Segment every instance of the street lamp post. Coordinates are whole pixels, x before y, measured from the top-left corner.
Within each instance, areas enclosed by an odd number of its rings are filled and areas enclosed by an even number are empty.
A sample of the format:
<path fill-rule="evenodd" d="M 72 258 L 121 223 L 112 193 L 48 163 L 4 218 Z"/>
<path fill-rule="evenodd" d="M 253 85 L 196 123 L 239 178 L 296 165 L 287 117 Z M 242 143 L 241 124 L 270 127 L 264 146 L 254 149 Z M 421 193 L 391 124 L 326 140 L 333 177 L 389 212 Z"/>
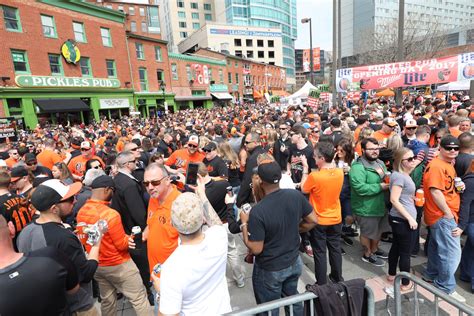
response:
<path fill-rule="evenodd" d="M 304 24 L 309 22 L 310 34 L 310 81 L 312 85 L 314 81 L 313 74 L 313 55 L 312 36 L 312 22 L 311 18 L 303 18 L 300 22 Z"/>
<path fill-rule="evenodd" d="M 167 108 L 167 104 L 165 100 L 165 91 L 166 85 L 164 81 L 165 80 L 161 80 L 160 85 L 160 89 L 162 90 L 163 96 L 163 105 L 165 110 L 165 114 L 166 113 L 168 109 Z"/>

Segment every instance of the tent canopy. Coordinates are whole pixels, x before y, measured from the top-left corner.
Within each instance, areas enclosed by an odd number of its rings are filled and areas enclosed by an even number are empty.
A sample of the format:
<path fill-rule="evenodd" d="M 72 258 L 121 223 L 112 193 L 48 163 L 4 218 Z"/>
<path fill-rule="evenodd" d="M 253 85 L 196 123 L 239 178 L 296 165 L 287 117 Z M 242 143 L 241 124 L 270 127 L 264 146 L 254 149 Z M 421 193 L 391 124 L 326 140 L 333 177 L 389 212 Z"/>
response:
<path fill-rule="evenodd" d="M 308 81 L 303 85 L 303 87 L 298 90 L 298 91 L 287 97 L 285 98 L 288 99 L 307 98 L 309 94 L 310 90 L 314 89 L 318 89 Z"/>
<path fill-rule="evenodd" d="M 451 82 L 437 87 L 436 91 L 466 91 L 470 89 L 470 80 L 464 80 L 462 81 Z"/>
<path fill-rule="evenodd" d="M 394 91 L 388 88 L 386 89 L 385 89 L 376 93 L 375 96 L 380 97 L 386 97 L 393 96 L 395 95 Z"/>

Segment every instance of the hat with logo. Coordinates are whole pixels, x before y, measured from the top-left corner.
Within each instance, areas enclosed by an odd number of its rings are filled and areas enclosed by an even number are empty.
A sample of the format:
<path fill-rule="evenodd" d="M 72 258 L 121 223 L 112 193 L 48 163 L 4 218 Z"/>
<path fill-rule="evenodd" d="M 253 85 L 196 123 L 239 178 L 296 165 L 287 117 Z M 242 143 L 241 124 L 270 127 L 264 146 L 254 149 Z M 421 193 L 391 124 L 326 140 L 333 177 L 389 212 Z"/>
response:
<path fill-rule="evenodd" d="M 106 175 L 102 175 L 100 176 L 99 176 L 93 180 L 90 187 L 93 189 L 102 188 L 107 188 L 112 187 L 110 188 L 115 188 L 115 185 L 112 177 Z"/>
<path fill-rule="evenodd" d="M 57 179 L 52 179 L 44 182 L 40 184 L 32 194 L 31 201 L 34 207 L 40 212 L 49 210 L 52 206 L 68 199 L 72 197 L 78 193 L 82 189 L 82 184 L 78 182 L 68 185 Z"/>
<path fill-rule="evenodd" d="M 173 227 L 175 227 L 178 232 L 182 234 L 187 235 L 194 233 L 199 230 L 202 226 L 204 221 L 204 208 L 202 202 L 196 194 L 191 192 L 187 192 L 180 195 L 176 198 L 172 204 L 171 209 L 171 220 Z"/>
<path fill-rule="evenodd" d="M 274 184 L 279 182 L 282 176 L 281 168 L 280 167 L 278 163 L 274 161 L 270 161 L 272 162 L 264 163 L 260 164 L 257 168 L 257 173 L 258 175 L 262 180 L 263 181 L 267 183 Z"/>
<path fill-rule="evenodd" d="M 465 95 L 462 99 L 462 101 L 469 101 L 470 99 L 470 97 L 466 95 L 466 97 Z"/>
<path fill-rule="evenodd" d="M 188 144 L 192 144 L 196 146 L 198 146 L 199 142 L 199 137 L 196 135 L 191 135 L 188 140 Z"/>
<path fill-rule="evenodd" d="M 407 128 L 413 127 L 417 127 L 418 125 L 417 126 L 417 121 L 413 119 L 408 119 L 405 124 L 405 127 L 409 127 Z"/>
<path fill-rule="evenodd" d="M 216 143 L 211 141 L 207 145 L 203 147 L 203 151 L 212 151 L 217 149 L 217 147 Z"/>
<path fill-rule="evenodd" d="M 386 118 L 383 120 L 383 124 L 387 125 L 391 127 L 393 127 L 397 126 L 397 123 L 395 119 L 391 118 Z"/>
<path fill-rule="evenodd" d="M 11 176 L 11 182 L 14 182 L 20 179 L 20 178 L 28 175 L 28 173 L 27 169 L 23 166 L 17 166 L 12 169 L 10 174 Z"/>
<path fill-rule="evenodd" d="M 460 146 L 460 144 L 459 140 L 455 137 L 451 135 L 447 135 L 441 139 L 440 146 L 444 148 L 451 146 Z"/>
<path fill-rule="evenodd" d="M 37 159 L 35 154 L 33 153 L 28 153 L 26 154 L 25 155 L 25 161 L 27 164 L 34 161 L 37 162 Z"/>
<path fill-rule="evenodd" d="M 91 145 L 89 141 L 85 141 L 81 142 L 81 149 L 91 149 Z"/>

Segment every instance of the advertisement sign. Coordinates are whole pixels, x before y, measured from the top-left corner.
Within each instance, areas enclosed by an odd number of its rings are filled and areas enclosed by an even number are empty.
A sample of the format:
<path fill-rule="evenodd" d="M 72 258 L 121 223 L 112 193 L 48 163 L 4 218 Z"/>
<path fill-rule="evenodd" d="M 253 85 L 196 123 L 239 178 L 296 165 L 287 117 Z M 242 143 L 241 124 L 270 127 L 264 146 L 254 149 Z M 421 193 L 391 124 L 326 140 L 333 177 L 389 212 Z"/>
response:
<path fill-rule="evenodd" d="M 67 40 L 62 44 L 61 49 L 61 53 L 64 58 L 68 64 L 69 63 L 76 64 L 80 59 L 81 55 L 79 50 L 75 42 L 71 40 Z"/>
<path fill-rule="evenodd" d="M 312 97 L 308 97 L 306 104 L 308 106 L 314 109 L 317 109 L 319 106 L 319 99 L 317 98 Z"/>
<path fill-rule="evenodd" d="M 357 101 L 360 99 L 360 91 L 356 91 L 352 92 L 348 92 L 346 96 L 348 98 L 346 99 Z"/>
<path fill-rule="evenodd" d="M 4 143 L 7 139 L 10 141 L 16 141 L 18 140 L 16 127 L 17 127 L 16 121 L 15 118 L 11 117 L 7 117 L 5 118 L 0 118 L 0 143 Z"/>
<path fill-rule="evenodd" d="M 336 87 L 338 92 L 344 92 L 359 88 L 363 90 L 393 88 L 435 84 L 469 79 L 470 80 L 474 79 L 474 52 L 453 56 L 424 60 L 401 62 L 386 64 L 340 69 L 337 70 L 336 79 Z"/>
<path fill-rule="evenodd" d="M 220 35 L 226 35 L 239 36 L 260 37 L 281 37 L 283 33 L 279 32 L 257 31 L 248 30 L 228 29 L 224 29 L 210 28 L 209 32 L 211 33 L 209 34 Z"/>
<path fill-rule="evenodd" d="M 193 77 L 194 81 L 201 85 L 208 85 L 209 83 L 209 70 L 207 65 L 196 64 L 192 64 L 191 66 L 193 71 Z"/>
<path fill-rule="evenodd" d="M 130 103 L 128 98 L 122 98 L 118 99 L 99 99 L 99 108 L 102 109 L 113 109 L 124 108 L 128 108 L 130 107 Z"/>
<path fill-rule="evenodd" d="M 319 47 L 317 48 L 313 48 L 313 71 L 320 71 L 321 67 L 320 62 L 320 49 Z M 303 52 L 303 72 L 310 72 L 310 62 L 311 58 L 310 53 L 310 49 L 305 49 Z"/>
<path fill-rule="evenodd" d="M 23 87 L 76 87 L 99 88 L 120 88 L 120 81 L 116 79 L 102 78 L 92 78 L 72 77 L 50 76 L 40 76 L 22 75 L 18 75 L 15 79 L 18 86 Z"/>

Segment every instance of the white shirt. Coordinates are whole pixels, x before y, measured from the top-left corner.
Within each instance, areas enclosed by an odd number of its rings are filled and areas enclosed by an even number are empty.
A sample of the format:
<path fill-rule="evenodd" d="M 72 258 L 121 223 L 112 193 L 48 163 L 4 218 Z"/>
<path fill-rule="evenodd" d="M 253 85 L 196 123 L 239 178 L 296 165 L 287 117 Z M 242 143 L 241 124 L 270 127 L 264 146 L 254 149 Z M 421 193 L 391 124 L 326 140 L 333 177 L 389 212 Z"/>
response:
<path fill-rule="evenodd" d="M 160 289 L 160 301 L 159 308 L 161 313 L 166 314 L 195 315 L 220 315 L 232 311 L 226 278 L 227 248 L 228 241 L 226 228 L 221 225 L 214 225 L 204 232 L 205 237 L 201 243 L 196 245 L 179 245 L 162 266 Z"/>

